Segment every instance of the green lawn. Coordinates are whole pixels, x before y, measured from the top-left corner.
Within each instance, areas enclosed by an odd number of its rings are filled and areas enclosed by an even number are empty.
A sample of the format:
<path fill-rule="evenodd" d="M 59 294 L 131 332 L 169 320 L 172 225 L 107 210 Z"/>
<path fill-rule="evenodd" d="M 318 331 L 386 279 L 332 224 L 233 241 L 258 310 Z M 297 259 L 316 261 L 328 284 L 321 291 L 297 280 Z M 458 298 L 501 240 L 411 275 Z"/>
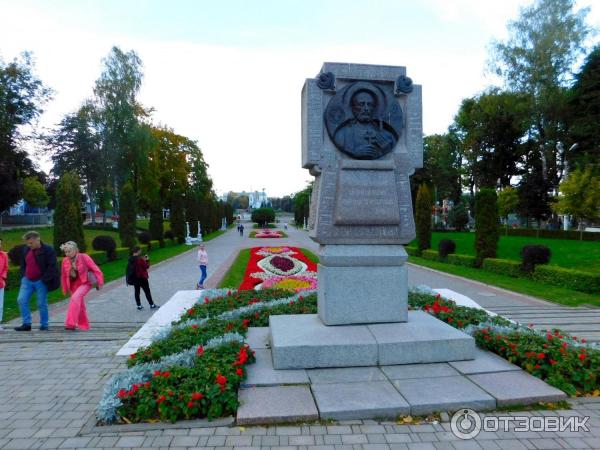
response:
<path fill-rule="evenodd" d="M 243 281 L 244 276 L 250 257 L 250 249 L 242 249 L 239 253 L 232 265 L 218 286 L 220 288 L 233 288 L 237 289 Z M 305 254 L 308 259 L 316 263 L 319 261 L 318 257 L 308 249 L 302 248 L 300 250 Z"/>
<path fill-rule="evenodd" d="M 600 299 L 597 295 L 593 295 L 540 283 L 533 280 L 509 277 L 489 272 L 479 269 L 466 267 L 428 260 L 420 257 L 409 256 L 409 262 L 434 269 L 443 272 L 478 281 L 491 285 L 561 304 L 569 306 L 576 306 L 585 304 L 600 307 Z"/>
<path fill-rule="evenodd" d="M 13 246 L 23 244 L 22 236 L 29 230 L 26 229 L 18 229 L 14 230 L 6 230 L 1 232 L 0 236 L 3 240 L 3 249 L 8 252 Z M 110 228 L 106 230 L 96 230 L 84 229 L 84 233 L 88 250 L 92 250 L 92 242 L 95 237 L 99 235 L 109 235 L 115 238 L 118 246 L 120 242 L 117 229 Z M 51 245 L 53 245 L 53 234 L 54 228 L 50 225 L 49 227 L 35 228 L 34 230 L 40 233 L 42 241 Z"/>
<path fill-rule="evenodd" d="M 544 245 L 550 248 L 552 253 L 550 264 L 563 267 L 596 272 L 600 272 L 600 243 L 588 241 L 566 240 L 537 238 L 514 236 L 500 236 L 497 258 L 521 261 L 519 254 L 522 247 L 526 245 Z M 474 243 L 475 233 L 465 232 L 433 232 L 432 237 L 432 249 L 437 250 L 439 241 L 443 239 L 450 239 L 456 242 L 456 254 L 475 255 Z M 416 242 L 412 242 L 411 246 L 416 246 Z"/>
<path fill-rule="evenodd" d="M 197 247 L 191 247 L 184 244 L 152 250 L 149 252 L 151 264 L 155 264 L 178 255 L 187 251 L 195 251 Z M 112 281 L 124 277 L 127 263 L 127 259 L 119 259 L 119 260 L 108 262 L 100 266 L 105 278 L 105 282 Z M 18 288 L 5 290 L 4 309 L 3 321 L 5 322 L 19 316 L 18 307 L 16 301 L 18 293 Z M 59 289 L 50 293 L 48 297 L 49 303 L 55 303 L 66 298 Z M 202 237 L 205 242 L 220 236 L 224 232 L 219 230 Z M 31 311 L 37 311 L 37 305 L 34 295 L 30 304 Z M 93 230 L 86 230 L 86 233 Z"/>

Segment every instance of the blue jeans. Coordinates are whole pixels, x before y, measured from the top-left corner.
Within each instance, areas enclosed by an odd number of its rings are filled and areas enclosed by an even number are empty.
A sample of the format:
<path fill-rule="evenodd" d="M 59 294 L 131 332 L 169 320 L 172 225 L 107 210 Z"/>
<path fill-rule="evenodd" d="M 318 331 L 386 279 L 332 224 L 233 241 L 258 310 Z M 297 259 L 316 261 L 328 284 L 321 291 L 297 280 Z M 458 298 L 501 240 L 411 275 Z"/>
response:
<path fill-rule="evenodd" d="M 203 285 L 203 284 L 207 277 L 207 266 L 205 265 L 200 265 L 199 267 L 201 271 L 201 277 L 199 283 L 199 285 Z"/>
<path fill-rule="evenodd" d="M 35 290 L 37 296 L 37 303 L 40 316 L 40 326 L 44 327 L 48 326 L 49 317 L 48 314 L 47 291 L 47 286 L 40 280 L 32 281 L 24 277 L 21 280 L 19 295 L 17 300 L 24 325 L 31 325 L 31 315 L 29 307 L 29 302 Z"/>

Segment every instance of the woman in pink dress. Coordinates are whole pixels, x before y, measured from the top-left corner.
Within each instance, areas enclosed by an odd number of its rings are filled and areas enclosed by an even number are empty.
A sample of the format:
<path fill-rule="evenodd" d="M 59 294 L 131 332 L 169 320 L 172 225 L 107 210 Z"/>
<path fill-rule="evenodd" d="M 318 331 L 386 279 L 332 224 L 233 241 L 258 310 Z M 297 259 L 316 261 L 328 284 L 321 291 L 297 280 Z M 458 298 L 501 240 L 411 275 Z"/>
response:
<path fill-rule="evenodd" d="M 89 330 L 90 328 L 84 299 L 94 285 L 99 289 L 103 286 L 104 282 L 103 274 L 91 257 L 84 253 L 80 253 L 77 244 L 71 240 L 61 245 L 60 249 L 64 252 L 65 256 L 62 262 L 61 278 L 62 280 L 62 289 L 64 294 L 70 293 L 71 295 L 69 306 L 65 321 L 65 330 L 74 330 L 78 328 L 82 330 Z"/>

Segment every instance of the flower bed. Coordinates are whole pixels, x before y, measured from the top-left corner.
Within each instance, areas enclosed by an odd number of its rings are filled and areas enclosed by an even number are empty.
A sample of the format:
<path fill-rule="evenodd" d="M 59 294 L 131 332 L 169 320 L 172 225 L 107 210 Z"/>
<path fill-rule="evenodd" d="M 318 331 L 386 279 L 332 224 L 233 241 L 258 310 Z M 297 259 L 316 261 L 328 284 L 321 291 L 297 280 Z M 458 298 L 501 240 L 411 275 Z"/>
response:
<path fill-rule="evenodd" d="M 492 316 L 483 310 L 459 306 L 450 300 L 444 299 L 427 289 L 419 289 L 409 292 L 409 304 L 412 308 L 424 310 L 456 328 L 460 328 L 474 337 L 478 346 L 495 353 L 528 372 L 570 395 L 599 395 L 600 350 L 596 344 L 590 345 L 585 340 L 554 329 L 544 331 L 534 330 L 532 324 L 526 327 L 510 321 L 500 316 Z"/>
<path fill-rule="evenodd" d="M 252 238 L 280 238 L 284 237 L 283 233 L 279 231 L 276 231 L 266 228 L 259 231 L 251 231 L 249 237 Z"/>
<path fill-rule="evenodd" d="M 267 326 L 270 314 L 297 314 L 316 313 L 316 294 L 292 295 L 288 292 L 272 290 L 234 292 L 225 290 L 210 290 L 177 321 L 154 336 L 152 344 L 131 355 L 128 361 L 129 369 L 113 377 L 107 385 L 97 411 L 98 419 L 103 423 L 163 420 L 174 422 L 178 420 L 196 418 L 214 418 L 235 414 L 238 405 L 237 389 L 246 376 L 246 365 L 254 361 L 253 351 L 243 341 L 249 326 Z"/>
<path fill-rule="evenodd" d="M 283 247 L 256 247 L 251 249 L 250 259 L 245 272 L 244 279 L 239 288 L 241 290 L 274 288 L 297 292 L 316 289 L 317 281 L 316 264 L 308 259 L 298 248 L 282 246 Z"/>

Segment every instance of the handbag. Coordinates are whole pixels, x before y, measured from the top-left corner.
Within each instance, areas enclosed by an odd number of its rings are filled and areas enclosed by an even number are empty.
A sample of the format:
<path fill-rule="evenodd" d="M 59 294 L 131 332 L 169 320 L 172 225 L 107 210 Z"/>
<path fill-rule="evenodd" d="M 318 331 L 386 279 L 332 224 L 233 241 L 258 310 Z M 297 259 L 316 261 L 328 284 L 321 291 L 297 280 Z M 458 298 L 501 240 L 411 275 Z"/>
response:
<path fill-rule="evenodd" d="M 99 290 L 98 283 L 96 276 L 92 271 L 88 270 L 87 275 L 87 279 L 90 284 L 98 290 Z"/>

